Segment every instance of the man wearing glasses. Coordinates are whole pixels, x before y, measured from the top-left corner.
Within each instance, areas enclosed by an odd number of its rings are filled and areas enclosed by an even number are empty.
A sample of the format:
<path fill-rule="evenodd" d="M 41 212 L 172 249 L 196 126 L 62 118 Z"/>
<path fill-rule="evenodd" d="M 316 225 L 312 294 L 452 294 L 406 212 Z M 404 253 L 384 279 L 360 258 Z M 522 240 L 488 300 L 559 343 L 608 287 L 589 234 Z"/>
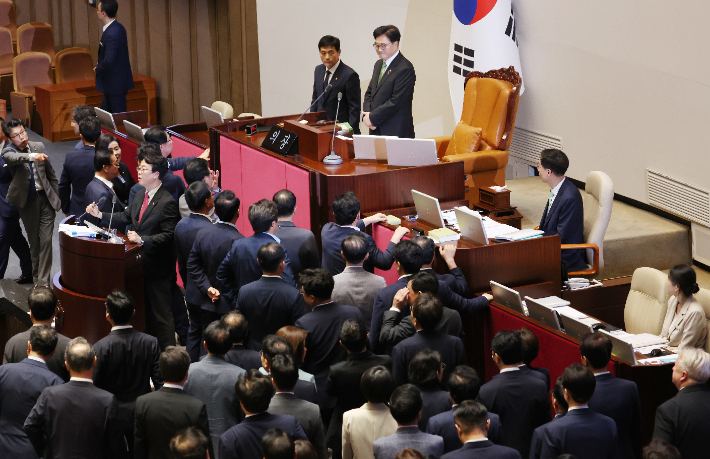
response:
<path fill-rule="evenodd" d="M 365 93 L 363 105 L 363 122 L 370 130 L 370 135 L 382 135 L 397 136 L 401 138 L 414 138 L 414 129 L 412 111 L 412 102 L 416 76 L 412 64 L 399 52 L 400 31 L 393 25 L 384 25 L 374 30 L 373 35 L 375 39 L 373 46 L 380 58 L 374 66 L 372 79 Z"/>
<path fill-rule="evenodd" d="M 10 142 L 2 151 L 2 156 L 13 177 L 6 196 L 7 202 L 17 207 L 28 237 L 32 262 L 33 282 L 38 285 L 51 285 L 52 249 L 52 238 L 56 213 L 62 207 L 58 194 L 58 180 L 41 142 L 30 142 L 23 122 L 18 119 L 13 119 L 3 124 L 3 132 Z"/>

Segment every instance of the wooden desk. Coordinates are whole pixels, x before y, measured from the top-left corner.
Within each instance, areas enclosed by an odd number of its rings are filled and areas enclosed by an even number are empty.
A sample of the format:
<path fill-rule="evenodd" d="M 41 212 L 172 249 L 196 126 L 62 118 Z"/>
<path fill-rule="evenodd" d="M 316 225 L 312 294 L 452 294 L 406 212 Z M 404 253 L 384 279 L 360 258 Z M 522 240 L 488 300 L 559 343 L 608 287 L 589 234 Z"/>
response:
<path fill-rule="evenodd" d="M 53 142 L 78 139 L 71 126 L 71 110 L 74 106 L 83 104 L 95 107 L 100 107 L 103 96 L 95 87 L 95 80 L 85 80 L 85 81 L 40 85 L 36 87 L 36 102 L 37 112 L 42 120 L 43 136 Z M 157 125 L 157 107 L 156 82 L 154 78 L 142 75 L 134 74 L 134 87 L 127 95 L 127 107 L 128 111 L 143 110 L 148 111 L 148 123 Z"/>

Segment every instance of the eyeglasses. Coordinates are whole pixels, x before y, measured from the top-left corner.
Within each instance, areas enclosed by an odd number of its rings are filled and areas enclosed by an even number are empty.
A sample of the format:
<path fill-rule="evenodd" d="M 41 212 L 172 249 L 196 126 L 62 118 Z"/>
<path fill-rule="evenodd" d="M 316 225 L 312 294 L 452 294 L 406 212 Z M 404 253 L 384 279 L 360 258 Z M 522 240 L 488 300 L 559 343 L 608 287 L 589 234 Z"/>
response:
<path fill-rule="evenodd" d="M 10 136 L 10 139 L 15 139 L 20 137 L 26 135 L 26 132 L 23 128 L 23 130 L 14 135 Z"/>
<path fill-rule="evenodd" d="M 148 172 L 152 172 L 152 167 L 143 167 L 139 166 L 135 169 L 139 172 L 143 172 L 144 173 Z"/>
<path fill-rule="evenodd" d="M 381 44 L 375 43 L 374 42 L 373 47 L 376 50 L 385 50 L 391 43 L 385 43 Z"/>

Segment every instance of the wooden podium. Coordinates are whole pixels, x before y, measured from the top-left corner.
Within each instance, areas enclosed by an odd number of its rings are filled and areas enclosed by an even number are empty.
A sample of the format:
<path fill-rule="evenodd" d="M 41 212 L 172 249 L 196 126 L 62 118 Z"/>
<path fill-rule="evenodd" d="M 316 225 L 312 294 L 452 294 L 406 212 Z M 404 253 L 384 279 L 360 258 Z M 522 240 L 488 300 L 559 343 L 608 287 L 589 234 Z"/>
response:
<path fill-rule="evenodd" d="M 114 290 L 124 290 L 131 294 L 135 302 L 136 312 L 130 323 L 139 331 L 145 331 L 145 316 L 143 282 L 142 246 L 128 242 L 124 244 L 115 244 L 99 239 L 72 236 L 60 231 L 59 236 L 61 271 L 54 276 L 53 283 L 54 290 L 64 310 L 64 315 L 57 325 L 57 331 L 71 338 L 83 335 L 89 342 L 94 343 L 109 333 L 111 328 L 105 317 L 106 311 L 105 305 L 106 297 Z M 61 224 L 73 222 L 74 216 L 69 216 L 62 220 Z"/>

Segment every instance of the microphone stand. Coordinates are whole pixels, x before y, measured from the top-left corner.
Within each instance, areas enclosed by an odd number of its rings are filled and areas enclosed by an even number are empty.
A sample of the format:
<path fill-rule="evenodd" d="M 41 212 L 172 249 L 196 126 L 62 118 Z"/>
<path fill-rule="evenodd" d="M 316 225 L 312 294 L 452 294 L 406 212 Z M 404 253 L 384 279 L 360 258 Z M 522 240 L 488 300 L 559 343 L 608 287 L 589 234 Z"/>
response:
<path fill-rule="evenodd" d="M 303 113 L 296 121 L 296 122 L 300 122 L 303 117 L 320 99 L 325 93 L 329 91 L 332 86 L 333 85 L 329 83 L 321 94 Z"/>
<path fill-rule="evenodd" d="M 331 150 L 330 154 L 323 159 L 324 164 L 329 165 L 338 165 L 343 163 L 343 159 L 335 153 L 334 148 L 334 140 L 335 134 L 337 127 L 337 120 L 339 109 L 339 105 L 342 98 L 342 92 L 338 92 L 338 103 L 337 103 L 335 120 L 331 144 Z"/>
<path fill-rule="evenodd" d="M 114 192 L 112 199 L 111 214 L 108 228 L 108 232 L 111 234 L 111 238 L 107 241 L 110 243 L 124 243 L 125 241 L 121 238 L 116 235 L 115 230 L 112 233 L 111 227 L 114 207 L 117 199 L 117 198 Z"/>

